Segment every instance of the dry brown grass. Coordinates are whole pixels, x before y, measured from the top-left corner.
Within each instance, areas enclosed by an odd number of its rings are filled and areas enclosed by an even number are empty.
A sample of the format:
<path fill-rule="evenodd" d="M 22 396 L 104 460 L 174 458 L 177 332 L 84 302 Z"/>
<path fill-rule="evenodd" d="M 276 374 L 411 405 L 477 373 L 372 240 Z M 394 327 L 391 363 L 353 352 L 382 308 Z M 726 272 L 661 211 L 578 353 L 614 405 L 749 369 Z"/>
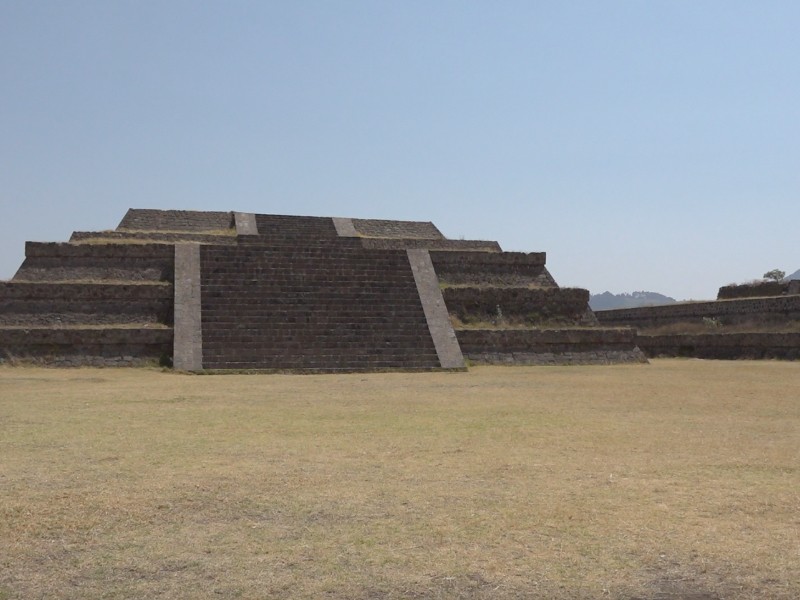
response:
<path fill-rule="evenodd" d="M 568 598 L 727 599 L 800 597 L 800 365 L 786 362 L 716 362 L 668 360 L 646 366 L 518 368 L 485 367 L 458 374 L 255 375 L 189 376 L 150 370 L 0 368 L 0 598 Z"/>

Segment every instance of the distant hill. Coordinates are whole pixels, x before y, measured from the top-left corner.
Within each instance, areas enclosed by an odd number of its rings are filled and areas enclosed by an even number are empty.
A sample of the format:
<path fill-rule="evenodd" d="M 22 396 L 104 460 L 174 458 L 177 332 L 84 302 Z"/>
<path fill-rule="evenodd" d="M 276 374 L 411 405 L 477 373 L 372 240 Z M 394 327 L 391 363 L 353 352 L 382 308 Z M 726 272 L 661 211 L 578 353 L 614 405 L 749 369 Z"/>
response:
<path fill-rule="evenodd" d="M 613 294 L 607 291 L 601 294 L 590 295 L 589 306 L 594 310 L 599 310 L 619 308 L 632 308 L 641 306 L 671 304 L 676 302 L 676 299 L 655 292 L 641 291 L 635 291 L 630 293 Z"/>
<path fill-rule="evenodd" d="M 786 276 L 785 279 L 788 280 L 800 280 L 800 269 L 793 273 Z"/>

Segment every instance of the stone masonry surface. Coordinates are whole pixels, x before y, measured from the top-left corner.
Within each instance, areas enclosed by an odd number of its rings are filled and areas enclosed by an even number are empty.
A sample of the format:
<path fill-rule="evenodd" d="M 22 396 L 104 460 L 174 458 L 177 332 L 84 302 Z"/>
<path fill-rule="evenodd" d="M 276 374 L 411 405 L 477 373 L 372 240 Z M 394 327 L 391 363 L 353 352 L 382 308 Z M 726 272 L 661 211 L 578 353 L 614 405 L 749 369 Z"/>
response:
<path fill-rule="evenodd" d="M 428 239 L 444 239 L 444 237 L 432 222 L 398 221 L 384 220 L 364 219 L 352 219 L 353 226 L 357 233 L 365 237 L 383 238 Z"/>
<path fill-rule="evenodd" d="M 784 296 L 680 303 L 661 306 L 595 311 L 600 324 L 634 326 L 642 328 L 684 322 L 695 322 L 702 323 L 703 318 L 711 318 L 718 319 L 725 324 L 734 324 L 752 322 L 757 323 L 774 321 L 783 323 L 788 319 L 797 320 L 800 316 L 800 295 Z"/>
<path fill-rule="evenodd" d="M 635 331 L 630 329 L 610 329 L 498 330 L 460 330 L 456 332 L 464 355 L 472 362 L 478 364 L 523 364 L 527 365 L 550 364 L 602 364 L 626 362 L 646 362 L 645 355 L 635 346 Z"/>
<path fill-rule="evenodd" d="M 281 215 L 255 214 L 258 233 L 272 240 L 295 240 L 298 244 L 301 240 L 326 239 L 338 237 L 332 218 L 326 217 L 296 217 Z"/>
<path fill-rule="evenodd" d="M 172 349 L 172 329 L 106 328 L 24 329 L 0 329 L 0 362 L 17 359 L 59 366 L 132 366 L 155 363 L 161 356 L 169 356 Z"/>
<path fill-rule="evenodd" d="M 173 231 L 213 231 L 233 228 L 233 213 L 229 211 L 225 212 L 171 210 L 136 209 L 129 209 L 116 229 L 156 231 L 160 230 Z"/>
<path fill-rule="evenodd" d="M 457 251 L 462 250 L 481 252 L 501 252 L 498 242 L 475 240 L 453 240 L 443 239 L 439 240 L 431 239 L 405 238 L 401 239 L 379 238 L 361 238 L 361 242 L 364 248 L 371 249 L 423 249 L 432 250 L 437 249 Z"/>
<path fill-rule="evenodd" d="M 237 247 L 201 246 L 203 366 L 207 369 L 269 369 L 356 370 L 390 368 L 435 368 L 440 364 L 430 334 L 406 253 L 397 251 L 373 252 L 363 250 L 356 239 L 336 238 L 335 243 L 314 246 L 284 245 L 261 246 L 256 243 Z"/>
<path fill-rule="evenodd" d="M 65 281 L 74 280 L 167 281 L 172 279 L 174 252 L 173 246 L 169 244 L 119 244 L 77 245 L 66 243 L 52 243 L 26 242 L 26 258 L 14 277 L 12 281 Z"/>
<path fill-rule="evenodd" d="M 170 323 L 172 319 L 172 286 L 167 284 L 110 284 L 94 283 L 90 284 L 34 282 L 0 282 L 0 326 L 46 326 L 120 324 Z"/>
<path fill-rule="evenodd" d="M 442 292 L 450 314 L 458 317 L 462 322 L 483 321 L 494 321 L 500 319 L 511 319 L 527 321 L 532 324 L 559 320 L 569 323 L 576 324 L 582 321 L 587 309 L 589 294 L 588 290 L 572 288 L 459 287 L 446 287 Z"/>
<path fill-rule="evenodd" d="M 489 252 L 431 251 L 431 258 L 440 280 L 443 284 L 456 285 L 528 286 L 542 287 L 558 287 L 545 267 L 546 253 Z"/>
<path fill-rule="evenodd" d="M 649 357 L 689 357 L 711 359 L 775 359 L 796 360 L 800 359 L 800 333 L 766 333 L 671 334 L 667 335 L 637 335 L 637 343 Z"/>
<path fill-rule="evenodd" d="M 767 281 L 750 284 L 737 284 L 719 287 L 717 299 L 750 298 L 754 297 L 777 296 L 793 293 L 800 293 L 800 291 L 791 292 L 791 282 L 785 282 Z"/>

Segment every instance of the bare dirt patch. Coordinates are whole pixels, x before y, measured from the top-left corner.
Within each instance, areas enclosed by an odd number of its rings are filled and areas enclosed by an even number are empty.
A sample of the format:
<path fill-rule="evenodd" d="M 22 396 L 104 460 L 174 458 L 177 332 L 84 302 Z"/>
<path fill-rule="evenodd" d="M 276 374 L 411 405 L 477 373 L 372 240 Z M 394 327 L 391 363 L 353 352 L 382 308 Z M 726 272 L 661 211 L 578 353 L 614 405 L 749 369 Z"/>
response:
<path fill-rule="evenodd" d="M 800 597 L 800 369 L 796 363 L 657 360 L 648 366 L 516 368 L 484 367 L 458 374 L 252 375 L 186 376 L 153 370 L 0 368 L 0 598 L 615 598 L 623 600 L 714 600 Z"/>

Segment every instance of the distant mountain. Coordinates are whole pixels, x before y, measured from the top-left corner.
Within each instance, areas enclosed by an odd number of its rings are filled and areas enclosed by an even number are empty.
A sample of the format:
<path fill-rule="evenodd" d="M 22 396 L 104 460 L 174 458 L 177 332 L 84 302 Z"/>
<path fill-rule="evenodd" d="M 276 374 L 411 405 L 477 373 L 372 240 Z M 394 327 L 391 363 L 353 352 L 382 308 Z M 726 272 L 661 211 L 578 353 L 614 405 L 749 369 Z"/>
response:
<path fill-rule="evenodd" d="M 641 291 L 635 291 L 630 293 L 613 294 L 607 291 L 601 294 L 590 295 L 589 306 L 594 310 L 599 310 L 619 308 L 632 308 L 642 306 L 670 304 L 676 302 L 676 299 L 655 292 Z"/>
<path fill-rule="evenodd" d="M 788 280 L 800 280 L 800 269 L 795 272 L 786 276 L 785 279 Z"/>

